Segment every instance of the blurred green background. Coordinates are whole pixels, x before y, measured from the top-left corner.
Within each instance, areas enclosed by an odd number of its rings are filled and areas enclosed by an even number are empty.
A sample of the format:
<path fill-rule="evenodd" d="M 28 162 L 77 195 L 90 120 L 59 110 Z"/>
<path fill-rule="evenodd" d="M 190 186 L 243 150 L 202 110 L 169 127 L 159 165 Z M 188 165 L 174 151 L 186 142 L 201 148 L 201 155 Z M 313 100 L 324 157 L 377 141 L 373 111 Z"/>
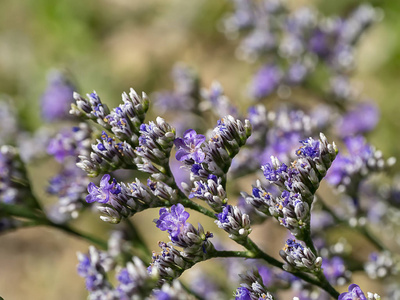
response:
<path fill-rule="evenodd" d="M 214 79 L 220 81 L 228 96 L 236 103 L 247 101 L 244 90 L 256 67 L 236 59 L 234 53 L 238 41 L 229 41 L 217 29 L 218 22 L 230 9 L 230 1 L 200 0 L 195 1 L 179 0 L 95 0 L 27 0 L 23 1 L 1 0 L 0 5 L 0 93 L 10 95 L 18 108 L 24 129 L 34 130 L 42 124 L 38 102 L 46 86 L 46 76 L 51 69 L 65 70 L 74 80 L 80 93 L 87 93 L 95 89 L 105 102 L 112 104 L 120 102 L 120 93 L 131 88 L 150 94 L 157 90 L 171 88 L 170 70 L 176 62 L 182 61 L 198 70 L 205 86 L 209 86 Z M 39 228 L 25 230 L 0 236 L 0 295 L 7 299 L 76 299 L 85 299 L 84 281 L 76 275 L 76 251 L 87 251 L 87 244 L 52 230 Z M 384 151 L 385 156 L 399 156 L 400 145 L 398 141 L 400 104 L 400 1 L 368 1 L 383 10 L 385 16 L 383 21 L 372 27 L 362 39 L 357 54 L 357 69 L 352 80 L 360 86 L 365 97 L 375 100 L 381 111 L 381 120 L 377 128 L 369 137 L 371 142 Z M 326 14 L 345 14 L 362 1 L 343 0 L 297 1 L 287 1 L 291 6 L 314 5 Z M 92 231 L 101 232 L 103 225 L 96 217 Z M 145 214 L 138 219 L 143 220 L 150 217 Z M 46 180 L 45 176 L 39 184 L 44 185 Z M 51 172 L 51 164 L 45 167 Z"/>

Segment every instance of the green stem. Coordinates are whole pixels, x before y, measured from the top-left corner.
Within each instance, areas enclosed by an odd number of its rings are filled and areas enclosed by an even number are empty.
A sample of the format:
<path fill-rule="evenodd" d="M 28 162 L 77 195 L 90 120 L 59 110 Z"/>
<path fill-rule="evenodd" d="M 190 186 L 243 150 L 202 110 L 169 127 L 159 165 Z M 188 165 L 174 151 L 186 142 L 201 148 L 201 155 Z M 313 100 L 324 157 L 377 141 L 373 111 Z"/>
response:
<path fill-rule="evenodd" d="M 336 291 L 328 281 L 325 276 L 322 270 L 320 270 L 316 275 L 320 282 L 320 284 L 319 286 L 326 291 L 333 297 L 337 300 L 340 294 Z"/>
<path fill-rule="evenodd" d="M 311 237 L 310 224 L 308 223 L 304 231 L 303 235 L 303 239 L 302 239 L 305 243 L 307 247 L 311 249 L 311 250 L 314 254 L 314 255 L 318 256 L 318 252 L 314 245 L 314 244 Z"/>
<path fill-rule="evenodd" d="M 4 213 L 7 215 L 24 218 L 35 220 L 39 220 L 43 219 L 44 215 L 42 212 L 30 209 L 28 209 L 25 207 L 20 205 L 16 205 L 1 203 L 0 201 L 0 213 Z"/>
<path fill-rule="evenodd" d="M 250 251 L 217 251 L 217 250 L 211 254 L 210 258 L 213 257 L 225 257 L 223 258 L 230 257 L 239 257 L 250 258 L 254 258 L 254 253 Z"/>
<path fill-rule="evenodd" d="M 108 249 L 107 248 L 107 242 L 98 238 L 92 236 L 86 233 L 81 232 L 67 225 L 63 224 L 58 224 L 54 223 L 49 220 L 48 220 L 40 224 L 47 226 L 59 229 L 71 235 L 81 238 L 90 242 L 98 246 L 104 250 Z"/>
<path fill-rule="evenodd" d="M 264 260 L 270 264 L 283 270 L 283 263 L 270 256 L 264 252 L 249 238 L 248 237 L 246 241 L 243 245 L 245 248 L 252 252 L 255 258 L 260 258 Z"/>
<path fill-rule="evenodd" d="M 190 200 L 185 197 L 185 198 L 182 197 L 180 201 L 180 203 L 184 205 L 184 206 L 197 211 L 213 219 L 217 219 L 215 213 L 200 205 Z"/>
<path fill-rule="evenodd" d="M 65 232 L 76 236 L 84 239 L 95 244 L 104 249 L 107 249 L 107 243 L 104 241 L 87 234 L 78 231 L 65 224 L 57 224 L 51 221 L 41 212 L 37 211 L 33 211 L 22 206 L 16 205 L 12 205 L 0 203 L 0 211 L 5 213 L 10 216 L 25 218 L 33 221 L 28 223 L 30 226 L 37 225 L 41 225 L 48 226 L 59 229 Z"/>

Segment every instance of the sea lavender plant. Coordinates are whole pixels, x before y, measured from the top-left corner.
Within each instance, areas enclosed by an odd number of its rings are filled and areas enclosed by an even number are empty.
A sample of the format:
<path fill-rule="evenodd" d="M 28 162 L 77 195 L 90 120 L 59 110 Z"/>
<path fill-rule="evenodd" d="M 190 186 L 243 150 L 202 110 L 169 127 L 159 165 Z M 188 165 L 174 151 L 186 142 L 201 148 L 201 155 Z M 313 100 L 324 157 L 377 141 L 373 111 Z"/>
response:
<path fill-rule="evenodd" d="M 372 279 L 384 279 L 391 283 L 386 294 L 394 299 L 397 294 L 398 259 L 389 240 L 374 234 L 379 225 L 368 226 L 374 206 L 361 203 L 367 196 L 378 199 L 384 210 L 375 211 L 375 219 L 385 216 L 383 233 L 396 232 L 399 213 L 398 177 L 387 189 L 379 180 L 376 189 L 368 180 L 376 173 L 383 173 L 393 165 L 395 159 L 384 160 L 381 152 L 374 149 L 363 135 L 375 127 L 379 114 L 373 104 L 358 102 L 359 95 L 348 76 L 354 68 L 355 46 L 366 28 L 379 19 L 379 10 L 363 4 L 344 18 L 325 17 L 310 6 L 292 11 L 279 0 L 234 0 L 235 11 L 221 22 L 227 36 L 247 34 L 238 47 L 237 56 L 260 63 L 249 87 L 250 98 L 258 102 L 242 109 L 226 96 L 222 85 L 214 82 L 209 89 L 202 89 L 200 75 L 190 68 L 179 64 L 173 71 L 174 91 L 155 94 L 156 104 L 164 116 L 157 116 L 154 121 L 145 119 L 151 101 L 144 92 L 141 97 L 132 89 L 122 95 L 122 104 L 109 108 L 94 91 L 85 98 L 73 92 L 70 83 L 60 79 L 51 83 L 42 100 L 43 116 L 49 121 L 60 119 L 81 123 L 66 127 L 49 139 L 47 150 L 62 166 L 58 174 L 49 180 L 48 193 L 57 196 L 59 202 L 49 209 L 34 193 L 25 163 L 18 154 L 26 151 L 22 143 L 13 142 L 11 135 L 4 139 L 20 148 L 5 145 L 0 148 L 0 232 L 36 225 L 50 226 L 86 240 L 98 247 L 90 246 L 88 254 L 78 254 L 78 274 L 84 278 L 90 299 L 227 299 L 233 295 L 237 299 L 279 299 L 281 292 L 293 288 L 298 299 L 381 299 L 378 294 L 364 293 L 357 284 L 350 284 L 347 292 L 339 293 L 343 286 L 352 282 L 351 274 L 364 271 Z M 191 288 L 179 277 L 200 262 L 218 258 L 228 271 L 218 284 L 212 285 L 204 280 Z M 80 212 L 87 207 L 95 207 L 102 220 L 117 226 L 107 241 L 78 230 L 68 221 L 81 216 Z M 160 231 L 166 231 L 170 242 L 158 242 L 161 252 L 150 254 L 147 238 L 151 229 L 146 228 L 146 241 L 135 223 L 135 214 L 159 207 L 159 217 L 153 221 Z M 355 231 L 379 251 L 367 261 L 352 251 L 350 242 L 328 233 L 336 228 Z M 315 109 L 292 100 L 297 87 L 325 104 Z M 190 209 L 215 221 L 213 233 L 206 231 L 201 223 L 196 227 L 189 223 Z M 324 177 L 340 197 L 353 199 L 356 215 L 347 212 L 340 201 L 325 201 L 333 197 L 323 182 Z M 282 245 L 280 232 L 271 238 L 273 224 L 269 218 L 276 219 L 281 228 L 291 234 L 280 251 L 273 248 Z M 322 89 L 316 88 L 313 81 L 323 67 L 328 71 Z M 245 174 L 257 178 L 250 194 L 238 191 L 248 184 Z M 272 99 L 276 95 L 289 103 L 276 106 L 262 104 L 265 98 Z M 335 136 L 339 146 L 331 143 L 319 130 Z M 74 118 L 66 118 L 64 104 L 72 102 L 70 113 Z M 126 169 L 131 175 L 120 180 L 117 172 Z M 185 176 L 178 176 L 174 167 L 178 165 Z M 54 107 L 56 97 L 63 104 Z M 258 225 L 265 230 L 257 236 Z M 172 109 L 174 120 L 167 121 Z M 217 125 L 209 128 L 211 118 Z M 232 240 L 225 242 L 224 235 Z"/>

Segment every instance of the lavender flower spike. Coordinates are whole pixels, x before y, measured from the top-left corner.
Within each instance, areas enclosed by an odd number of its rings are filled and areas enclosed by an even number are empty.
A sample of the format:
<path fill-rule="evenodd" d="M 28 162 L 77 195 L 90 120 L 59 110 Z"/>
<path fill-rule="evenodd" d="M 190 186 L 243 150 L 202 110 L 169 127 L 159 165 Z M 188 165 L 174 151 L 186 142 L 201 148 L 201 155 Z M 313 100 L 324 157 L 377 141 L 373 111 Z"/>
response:
<path fill-rule="evenodd" d="M 322 263 L 322 257 L 316 257 L 310 249 L 302 244 L 298 243 L 294 240 L 288 239 L 286 242 L 285 246 L 281 251 L 280 249 L 279 255 L 285 260 L 286 264 L 282 265 L 285 270 L 290 272 L 294 269 L 301 271 L 316 271 L 320 270 Z"/>
<path fill-rule="evenodd" d="M 91 246 L 89 248 L 89 254 L 85 255 L 81 253 L 77 253 L 79 263 L 77 267 L 77 271 L 80 276 L 85 278 L 87 290 L 92 294 L 93 293 L 105 295 L 110 293 L 112 290 L 111 284 L 109 282 L 106 277 L 106 272 L 110 270 L 112 266 L 113 262 L 106 252 L 99 251 L 95 247 Z M 94 297 L 89 299 L 95 299 Z"/>
<path fill-rule="evenodd" d="M 169 211 L 166 207 L 159 210 L 160 218 L 155 220 L 156 225 L 161 231 L 168 231 L 173 245 L 183 248 L 184 257 L 190 258 L 191 262 L 196 262 L 204 260 L 206 256 L 214 250 L 213 246 L 208 239 L 214 236 L 210 232 L 205 233 L 203 228 L 199 223 L 199 228 L 195 229 L 193 225 L 186 222 L 189 217 L 189 213 L 185 211 L 183 205 L 178 203 L 177 205 L 173 205 Z"/>
<path fill-rule="evenodd" d="M 176 158 L 179 161 L 189 160 L 191 159 L 197 163 L 202 163 L 205 158 L 205 154 L 201 148 L 201 144 L 202 145 L 206 139 L 204 135 L 198 134 L 192 129 L 187 129 L 183 135 L 183 138 L 176 138 L 174 142 L 175 146 L 177 147 Z"/>
<path fill-rule="evenodd" d="M 48 80 L 48 84 L 41 98 L 41 104 L 42 116 L 46 121 L 51 122 L 64 119 L 68 119 L 69 116 L 68 111 L 71 104 L 74 101 L 73 96 L 74 88 L 73 86 L 64 75 L 62 72 L 54 71 L 49 74 Z"/>
<path fill-rule="evenodd" d="M 236 291 L 235 300 L 245 300 L 258 299 L 273 300 L 275 299 L 267 290 L 263 283 L 262 277 L 260 275 L 257 270 L 248 271 L 246 274 L 239 274 L 242 281 L 241 286 Z"/>
<path fill-rule="evenodd" d="M 159 254 L 155 254 L 153 251 L 152 261 L 150 265 L 147 270 L 151 275 L 158 274 L 159 276 L 159 285 L 167 281 L 171 281 L 176 278 L 180 276 L 183 272 L 193 266 L 196 263 L 190 260 L 186 260 L 182 255 L 181 252 L 174 248 L 164 242 L 159 242 L 159 246 L 163 251 Z"/>
<path fill-rule="evenodd" d="M 195 186 L 189 196 L 189 198 L 196 197 L 207 202 L 213 210 L 219 213 L 222 211 L 228 200 L 226 192 L 222 184 L 222 179 L 214 175 L 209 175 L 207 181 L 195 181 L 194 184 Z"/>
<path fill-rule="evenodd" d="M 221 213 L 217 214 L 218 220 L 215 221 L 218 227 L 223 229 L 229 233 L 229 237 L 239 243 L 245 240 L 252 230 L 250 227 L 250 219 L 247 214 L 243 214 L 237 206 L 226 205 Z"/>
<path fill-rule="evenodd" d="M 125 268 L 120 271 L 117 276 L 119 283 L 117 290 L 119 294 L 119 299 L 142 299 L 146 298 L 150 293 L 151 295 L 152 288 L 156 286 L 158 278 L 158 273 L 150 274 L 142 261 L 137 257 L 133 257 L 133 262 L 128 262 Z"/>

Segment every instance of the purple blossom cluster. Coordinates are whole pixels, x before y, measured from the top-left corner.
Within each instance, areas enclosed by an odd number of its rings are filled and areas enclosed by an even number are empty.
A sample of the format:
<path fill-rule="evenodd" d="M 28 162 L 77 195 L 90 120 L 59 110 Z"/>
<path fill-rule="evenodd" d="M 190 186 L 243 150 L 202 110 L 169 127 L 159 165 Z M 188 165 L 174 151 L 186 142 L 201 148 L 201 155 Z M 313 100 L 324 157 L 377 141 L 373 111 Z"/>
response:
<path fill-rule="evenodd" d="M 255 75 L 251 84 L 250 93 L 255 99 L 262 99 L 276 92 L 281 98 L 285 98 L 289 87 L 305 83 L 321 65 L 328 68 L 331 81 L 338 81 L 338 77 L 345 83 L 340 85 L 336 83 L 331 87 L 332 96 L 341 100 L 351 99 L 351 94 L 344 92 L 349 85 L 347 73 L 354 68 L 355 62 L 354 49 L 360 37 L 369 26 L 380 19 L 379 11 L 368 5 L 361 5 L 355 9 L 345 18 L 332 16 L 328 17 L 321 16 L 313 7 L 301 7 L 291 12 L 283 1 L 269 0 L 259 2 L 248 0 L 234 0 L 234 12 L 222 20 L 221 28 L 228 37 L 236 37 L 243 31 L 243 36 L 237 50 L 238 57 L 251 62 L 259 61 L 264 64 Z"/>
<path fill-rule="evenodd" d="M 54 71 L 49 74 L 48 79 L 48 83 L 46 89 L 43 94 L 41 98 L 41 102 L 42 116 L 45 121 L 49 122 L 53 122 L 65 119 L 72 118 L 68 113 L 69 108 L 74 101 L 73 97 L 73 93 L 75 88 L 65 75 L 59 71 Z"/>

